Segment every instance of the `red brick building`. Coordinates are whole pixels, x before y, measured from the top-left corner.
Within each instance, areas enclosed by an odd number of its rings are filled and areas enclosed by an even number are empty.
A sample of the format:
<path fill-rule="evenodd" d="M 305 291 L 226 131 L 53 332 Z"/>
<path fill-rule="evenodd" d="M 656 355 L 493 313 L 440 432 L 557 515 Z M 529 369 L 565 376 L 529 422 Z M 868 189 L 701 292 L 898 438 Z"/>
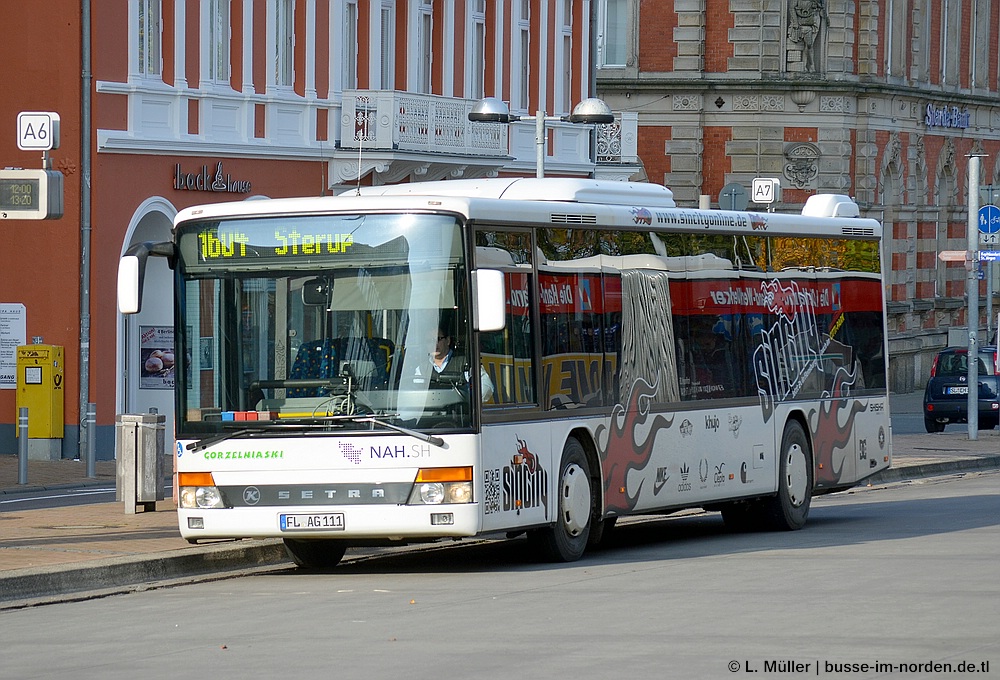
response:
<path fill-rule="evenodd" d="M 754 177 L 779 177 L 784 191 L 779 211 L 797 211 L 808 195 L 819 192 L 846 193 L 856 198 L 865 216 L 882 220 L 890 237 L 885 262 L 888 282 L 891 390 L 922 389 L 934 351 L 967 331 L 966 271 L 962 262 L 941 262 L 936 255 L 943 250 L 966 250 L 968 213 L 967 154 L 983 152 L 981 184 L 1000 186 L 1000 51 L 1000 5 L 986 0 L 785 0 L 763 3 L 745 0 L 604 0 L 598 3 L 596 92 L 616 110 L 639 115 L 638 152 L 649 180 L 670 186 L 679 204 L 696 205 L 704 194 L 717 206 L 722 187 L 735 182 L 749 188 Z M 987 307 L 997 308 L 991 292 L 1000 290 L 995 264 L 980 287 L 982 340 L 987 340 Z"/>
<path fill-rule="evenodd" d="M 173 396 L 169 377 L 145 376 L 139 363 L 139 351 L 150 342 L 170 345 L 174 310 L 170 274 L 161 261 L 151 263 L 142 314 L 123 318 L 115 304 L 118 257 L 134 242 L 168 240 L 173 216 L 188 205 L 225 200 L 334 193 L 356 183 L 383 183 L 535 172 L 534 123 L 501 126 L 468 122 L 467 113 L 479 98 L 495 95 L 507 100 L 513 113 L 565 114 L 592 92 L 593 5 L 590 0 L 125 0 L 54 0 L 32 5 L 29 21 L 20 3 L 4 3 L 0 11 L 3 100 L 0 104 L 0 167 L 41 168 L 41 156 L 17 149 L 14 120 L 21 111 L 56 112 L 61 117 L 61 145 L 50 153 L 52 167 L 65 175 L 65 210 L 62 219 L 49 221 L 0 220 L 5 247 L 0 250 L 0 312 L 9 334 L 0 345 L 0 366 L 13 365 L 14 346 L 35 337 L 65 348 L 65 433 L 61 455 L 74 458 L 88 441 L 96 441 L 98 457 L 108 458 L 114 450 L 114 415 L 156 409 L 172 418 Z M 629 144 L 635 144 L 635 115 L 602 131 L 601 156 L 595 151 L 593 127 L 555 123 L 548 130 L 547 171 L 568 175 L 629 176 Z M 6 383 L 0 390 L 0 453 L 15 453 L 15 389 Z M 96 404 L 96 431 L 79 427 L 89 402 Z"/>

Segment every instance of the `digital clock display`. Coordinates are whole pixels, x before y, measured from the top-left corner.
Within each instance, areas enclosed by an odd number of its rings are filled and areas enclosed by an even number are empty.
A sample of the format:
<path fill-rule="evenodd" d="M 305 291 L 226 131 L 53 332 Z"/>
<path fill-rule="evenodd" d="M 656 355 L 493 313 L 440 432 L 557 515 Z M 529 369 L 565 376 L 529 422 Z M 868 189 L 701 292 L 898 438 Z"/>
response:
<path fill-rule="evenodd" d="M 40 181 L 36 179 L 13 179 L 5 178 L 0 180 L 0 210 L 7 211 L 15 211 L 38 210 L 40 197 Z"/>

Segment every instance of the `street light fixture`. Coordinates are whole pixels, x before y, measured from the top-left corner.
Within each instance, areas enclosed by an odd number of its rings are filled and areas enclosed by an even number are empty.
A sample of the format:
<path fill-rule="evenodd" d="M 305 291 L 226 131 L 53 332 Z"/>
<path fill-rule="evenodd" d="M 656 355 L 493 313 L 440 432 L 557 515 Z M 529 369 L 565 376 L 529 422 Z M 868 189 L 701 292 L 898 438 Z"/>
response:
<path fill-rule="evenodd" d="M 534 119 L 536 124 L 536 177 L 540 178 L 544 177 L 545 142 L 545 122 L 569 122 L 575 124 L 606 124 L 614 122 L 614 115 L 607 103 L 598 98 L 588 98 L 577 104 L 568 116 L 546 116 L 543 111 L 539 111 L 533 116 L 512 115 L 506 103 L 495 97 L 487 97 L 478 101 L 468 115 L 469 121 L 507 124 L 514 122 L 524 122 Z"/>

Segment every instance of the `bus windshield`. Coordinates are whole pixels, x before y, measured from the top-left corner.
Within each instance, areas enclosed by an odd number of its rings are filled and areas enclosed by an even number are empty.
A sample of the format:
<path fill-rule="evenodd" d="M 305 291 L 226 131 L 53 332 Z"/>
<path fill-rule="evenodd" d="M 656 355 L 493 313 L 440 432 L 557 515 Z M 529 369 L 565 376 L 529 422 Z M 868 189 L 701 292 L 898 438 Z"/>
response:
<path fill-rule="evenodd" d="M 452 215 L 412 214 L 308 215 L 242 218 L 185 223 L 178 226 L 179 274 L 177 344 L 185 363 L 177 372 L 178 436 L 209 436 L 241 428 L 280 433 L 284 429 L 372 428 L 374 422 L 422 430 L 459 430 L 471 427 L 471 383 L 478 385 L 479 375 L 469 371 L 470 330 L 466 289 L 466 264 L 459 220 Z"/>

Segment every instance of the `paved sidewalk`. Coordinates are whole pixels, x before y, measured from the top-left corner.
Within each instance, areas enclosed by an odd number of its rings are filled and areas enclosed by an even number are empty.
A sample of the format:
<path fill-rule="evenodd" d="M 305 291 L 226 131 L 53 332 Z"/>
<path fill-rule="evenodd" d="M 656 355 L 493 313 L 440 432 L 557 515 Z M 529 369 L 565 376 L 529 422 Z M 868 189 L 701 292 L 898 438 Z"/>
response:
<path fill-rule="evenodd" d="M 28 485 L 18 485 L 17 456 L 0 453 L 0 610 L 44 601 L 72 599 L 74 593 L 125 592 L 173 578 L 205 576 L 268 565 L 290 564 L 278 539 L 227 541 L 190 545 L 178 533 L 174 501 L 157 501 L 156 511 L 127 515 L 122 503 L 100 503 L 39 510 L 19 510 L 15 498 L 29 490 L 78 491 L 82 493 L 115 487 L 115 462 L 98 461 L 95 479 L 86 478 L 86 464 L 72 460 L 28 462 Z M 967 471 L 1000 469 L 1000 430 L 979 432 L 977 441 L 969 441 L 967 431 L 953 427 L 941 434 L 898 435 L 893 438 L 893 467 L 869 482 L 874 484 Z"/>

